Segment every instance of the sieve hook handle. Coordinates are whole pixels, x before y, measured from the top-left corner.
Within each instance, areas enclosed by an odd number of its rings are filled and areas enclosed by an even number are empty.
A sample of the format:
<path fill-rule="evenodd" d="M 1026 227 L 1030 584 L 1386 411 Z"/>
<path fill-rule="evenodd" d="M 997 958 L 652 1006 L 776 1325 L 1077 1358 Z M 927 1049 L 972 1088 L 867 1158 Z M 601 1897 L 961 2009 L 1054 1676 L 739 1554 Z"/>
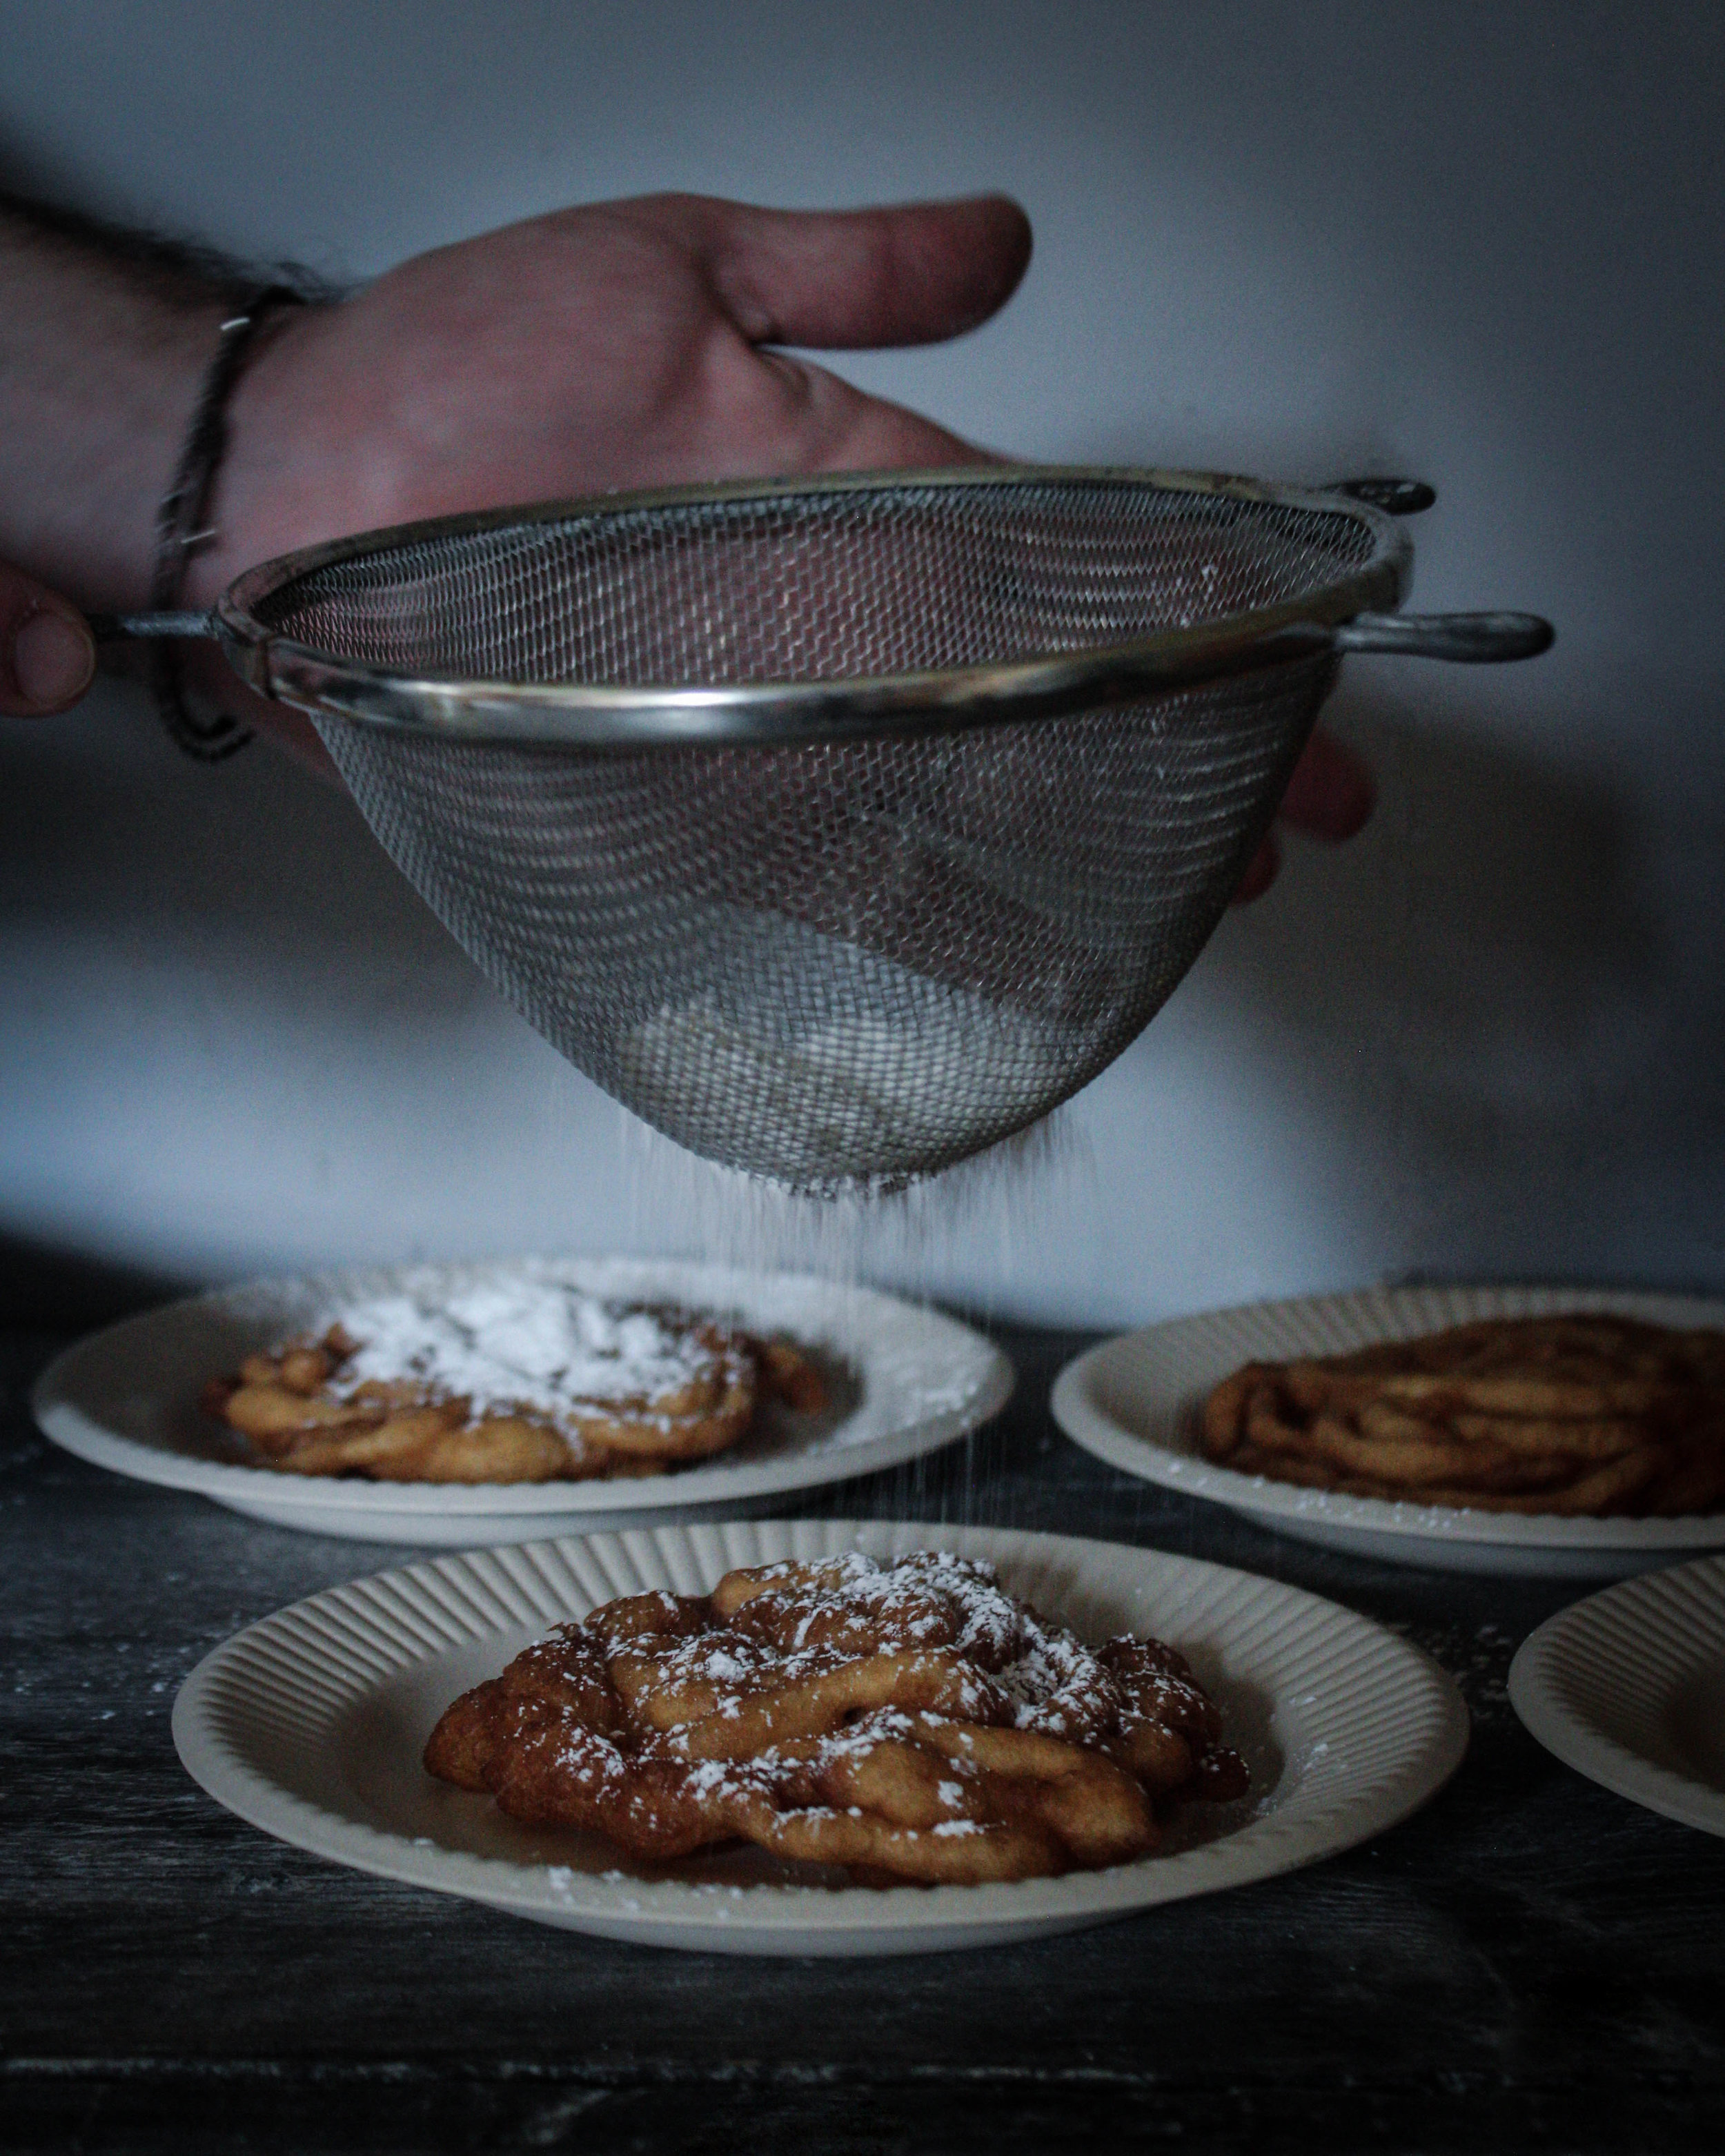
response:
<path fill-rule="evenodd" d="M 1344 495 L 1400 517 L 1419 514 L 1435 506 L 1437 499 L 1435 490 L 1426 482 L 1405 477 L 1382 475 L 1350 478 L 1329 483 L 1323 490 Z"/>
<path fill-rule="evenodd" d="M 1363 613 L 1332 631 L 1334 649 L 1340 652 L 1413 655 L 1468 663 L 1502 662 L 1535 657 L 1550 648 L 1555 638 L 1551 623 L 1536 615 L 1504 611 L 1417 615 Z"/>
<path fill-rule="evenodd" d="M 218 634 L 213 615 L 193 612 L 158 612 L 139 614 L 90 613 L 86 618 L 91 634 L 99 643 L 131 639 L 215 639 Z"/>
<path fill-rule="evenodd" d="M 1337 651 L 1420 656 L 1465 663 L 1490 663 L 1536 657 L 1551 647 L 1555 635 L 1551 624 L 1539 616 L 1517 613 L 1481 612 L 1423 615 L 1363 613 L 1332 632 L 1332 645 Z M 1393 516 L 1419 515 L 1435 504 L 1436 491 L 1425 481 L 1384 475 L 1332 481 L 1325 490 L 1357 500 Z"/>

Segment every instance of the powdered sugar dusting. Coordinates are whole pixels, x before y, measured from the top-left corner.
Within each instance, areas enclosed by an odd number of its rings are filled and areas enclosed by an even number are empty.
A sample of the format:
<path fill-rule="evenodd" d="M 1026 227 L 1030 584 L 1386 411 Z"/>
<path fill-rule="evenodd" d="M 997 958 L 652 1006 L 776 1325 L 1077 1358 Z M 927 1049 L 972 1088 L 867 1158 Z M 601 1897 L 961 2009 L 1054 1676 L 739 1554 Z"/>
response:
<path fill-rule="evenodd" d="M 469 1398 L 475 1414 L 512 1405 L 554 1413 L 596 1403 L 650 1402 L 680 1391 L 711 1364 L 711 1353 L 681 1325 L 657 1311 L 617 1305 L 557 1280 L 519 1274 L 503 1274 L 431 1297 L 399 1292 L 357 1302 L 341 1314 L 344 1330 L 362 1345 L 341 1368 L 340 1383 L 344 1392 L 367 1381 L 413 1378 L 439 1395 Z"/>
<path fill-rule="evenodd" d="M 991 1565 L 942 1552 L 924 1552 L 887 1567 L 853 1551 L 822 1561 L 817 1610 L 826 1620 L 819 1640 L 808 1638 L 816 1607 L 784 1642 L 775 1645 L 724 1627 L 678 1640 L 655 1642 L 658 1686 L 701 1702 L 701 1714 L 736 1721 L 752 1711 L 770 1731 L 774 1716 L 759 1707 L 762 1694 L 813 1680 L 862 1652 L 927 1653 L 956 1659 L 964 1693 L 948 1710 L 988 1722 L 1069 1739 L 1081 1739 L 1096 1717 L 1096 1702 L 1109 1693 L 1111 1681 L 1096 1656 L 1075 1635 L 1003 1590 Z M 886 1705 L 824 1737 L 820 1750 L 827 1757 L 866 1753 L 886 1738 L 914 1738 L 914 1720 L 896 1707 Z M 771 1745 L 751 1760 L 702 1758 L 690 1768 L 702 1796 L 732 1794 L 774 1775 L 781 1763 Z M 808 1593 L 808 1567 L 792 1560 L 761 1568 L 753 1576 L 770 1592 L 781 1584 L 794 1595 Z M 834 1609 L 853 1615 L 861 1637 L 854 1642 L 833 1630 Z M 940 1785 L 943 1804 L 962 1805 L 963 1783 L 951 1779 Z M 685 1732 L 673 1726 L 660 1741 L 681 1757 Z M 973 1773 L 968 1763 L 954 1759 L 953 1775 Z"/>
<path fill-rule="evenodd" d="M 796 1862 L 852 1866 L 864 1877 L 980 1884 L 1132 1861 L 1158 1847 L 1162 1798 L 1239 1794 L 1246 1773 L 1237 1756 L 1217 1746 L 1220 1719 L 1173 1648 L 1121 1635 L 1092 1654 L 1075 1635 L 1002 1589 L 992 1566 L 943 1552 L 913 1551 L 886 1566 L 854 1551 L 728 1572 L 709 1594 L 649 1593 L 619 1597 L 526 1650 L 503 1676 L 454 1702 L 427 1746 L 430 1771 L 470 1789 L 475 1775 L 518 1816 L 597 1830 L 635 1856 L 667 1861 L 738 1839 Z M 1150 1712 L 1136 1680 L 1165 1674 L 1177 1681 Z"/>

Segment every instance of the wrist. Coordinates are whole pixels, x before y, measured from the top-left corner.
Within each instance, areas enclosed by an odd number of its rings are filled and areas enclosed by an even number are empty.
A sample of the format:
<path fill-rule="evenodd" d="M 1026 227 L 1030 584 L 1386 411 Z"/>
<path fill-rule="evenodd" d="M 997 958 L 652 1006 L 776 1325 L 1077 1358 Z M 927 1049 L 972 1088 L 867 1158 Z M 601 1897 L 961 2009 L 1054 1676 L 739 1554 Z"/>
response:
<path fill-rule="evenodd" d="M 157 513 L 195 403 L 203 366 L 225 310 L 220 289 L 160 291 L 90 249 L 0 208 L 0 298 L 5 314 L 0 360 L 0 552 L 88 608 L 134 610 L 148 600 Z"/>
<path fill-rule="evenodd" d="M 102 364 L 81 387 L 80 423 L 68 412 L 60 437 L 64 447 L 58 470 L 45 474 L 32 515 L 28 564 L 86 608 L 127 609 L 147 606 L 154 567 L 158 514 L 197 399 L 203 362 L 225 311 L 220 301 L 155 323 L 130 347 L 117 341 L 105 347 Z"/>
<path fill-rule="evenodd" d="M 225 405 L 225 444 L 210 504 L 213 536 L 188 562 L 184 588 L 187 604 L 208 608 L 244 569 L 326 536 L 318 524 L 316 480 L 324 348 L 341 301 L 278 307 L 260 324 Z"/>

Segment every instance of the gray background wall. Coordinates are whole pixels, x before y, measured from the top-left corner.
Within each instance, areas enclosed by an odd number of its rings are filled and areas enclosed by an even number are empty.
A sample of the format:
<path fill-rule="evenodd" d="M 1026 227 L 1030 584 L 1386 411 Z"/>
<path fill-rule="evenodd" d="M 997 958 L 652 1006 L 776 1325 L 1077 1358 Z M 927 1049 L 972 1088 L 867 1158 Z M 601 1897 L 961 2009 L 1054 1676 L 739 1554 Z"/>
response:
<path fill-rule="evenodd" d="M 1069 1111 L 1054 1163 L 880 1227 L 832 1230 L 824 1255 L 1024 1312 L 1115 1322 L 1228 1300 L 1418 1272 L 1724 1285 L 1725 1043 L 1719 385 L 1725 12 L 1692 7 L 1058 4 L 454 5 L 0 2 L 0 183 L 357 277 L 420 248 L 562 203 L 671 186 L 807 207 L 1002 186 L 1030 210 L 1039 250 L 1024 290 L 999 321 L 947 350 L 846 359 L 852 377 L 1029 458 L 1205 464 L 1312 481 L 1374 468 L 1429 476 L 1443 500 L 1416 527 L 1420 604 L 1528 606 L 1557 621 L 1558 649 L 1535 666 L 1475 671 L 1354 660 L 1333 716 L 1377 764 L 1384 803 L 1368 834 L 1336 855 L 1295 842 L 1270 899 L 1231 917 L 1152 1030 Z M 64 723 L 0 722 L 0 1227 L 16 1255 L 66 1254 L 187 1280 L 352 1258 L 555 1247 L 675 1249 L 735 1244 L 736 1194 L 660 1158 L 495 997 L 375 850 L 350 805 L 262 749 L 212 774 L 181 762 L 128 695 L 111 689 Z"/>

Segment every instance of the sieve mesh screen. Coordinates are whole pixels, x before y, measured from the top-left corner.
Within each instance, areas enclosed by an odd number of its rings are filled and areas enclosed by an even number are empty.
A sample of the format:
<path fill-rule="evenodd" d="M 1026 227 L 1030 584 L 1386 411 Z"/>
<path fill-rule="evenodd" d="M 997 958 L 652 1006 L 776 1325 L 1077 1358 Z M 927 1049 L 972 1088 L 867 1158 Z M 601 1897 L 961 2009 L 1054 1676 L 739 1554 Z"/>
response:
<path fill-rule="evenodd" d="M 625 511 L 418 541 L 315 571 L 279 590 L 259 611 L 267 627 L 319 649 L 399 670 L 536 682 L 717 684 L 835 679 L 984 665 L 1120 642 L 1281 602 L 1323 587 L 1370 557 L 1374 536 L 1356 515 L 1170 489 L 1063 482 L 960 488 L 913 485 Z"/>
<path fill-rule="evenodd" d="M 805 1188 L 900 1181 L 944 1167 L 1023 1127 L 1087 1082 L 1149 1022 L 1216 924 L 1335 673 L 1327 652 L 1150 696 L 1128 706 L 912 735 L 886 732 L 783 745 L 526 746 L 315 711 L 327 744 L 382 843 L 494 982 L 559 1049 L 639 1115 L 701 1153 Z M 269 632 L 398 675 L 502 682 L 710 685 L 861 678 L 985 665 L 1141 639 L 1322 592 L 1373 557 L 1374 529 L 1352 510 L 1139 484 L 1031 478 L 1013 485 L 895 482 L 596 511 L 413 538 L 295 576 L 255 603 Z"/>

